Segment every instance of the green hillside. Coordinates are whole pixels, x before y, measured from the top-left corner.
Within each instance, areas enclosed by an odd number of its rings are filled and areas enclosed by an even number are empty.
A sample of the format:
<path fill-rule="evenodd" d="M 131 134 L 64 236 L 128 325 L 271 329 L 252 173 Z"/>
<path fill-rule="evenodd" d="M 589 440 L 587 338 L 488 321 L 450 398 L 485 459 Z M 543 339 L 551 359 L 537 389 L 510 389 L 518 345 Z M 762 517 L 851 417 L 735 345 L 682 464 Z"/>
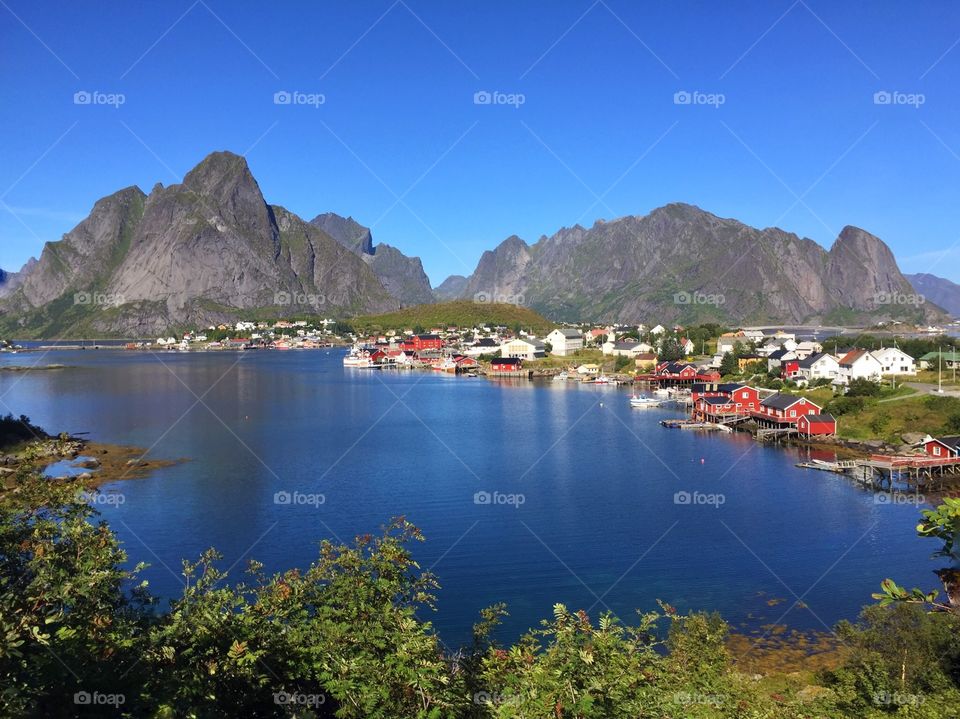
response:
<path fill-rule="evenodd" d="M 482 325 L 514 327 L 519 324 L 523 329 L 545 333 L 556 325 L 531 309 L 511 304 L 497 303 L 482 303 L 464 300 L 442 303 L 419 305 L 384 314 L 360 316 L 349 321 L 358 330 L 367 330 L 407 329 L 419 326 L 427 330 L 436 327 L 472 327 Z"/>

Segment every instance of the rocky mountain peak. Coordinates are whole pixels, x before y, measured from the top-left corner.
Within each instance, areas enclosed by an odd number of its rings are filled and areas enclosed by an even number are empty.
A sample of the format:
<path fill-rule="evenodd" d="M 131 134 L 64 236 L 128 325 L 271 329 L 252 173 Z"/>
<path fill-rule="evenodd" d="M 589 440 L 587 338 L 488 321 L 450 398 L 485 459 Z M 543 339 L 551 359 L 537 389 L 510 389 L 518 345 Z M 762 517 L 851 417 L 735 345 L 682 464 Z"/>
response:
<path fill-rule="evenodd" d="M 371 255 L 375 253 L 371 230 L 357 222 L 352 216 L 344 217 L 332 212 L 327 212 L 319 215 L 309 223 L 321 229 L 342 245 L 356 253 Z"/>

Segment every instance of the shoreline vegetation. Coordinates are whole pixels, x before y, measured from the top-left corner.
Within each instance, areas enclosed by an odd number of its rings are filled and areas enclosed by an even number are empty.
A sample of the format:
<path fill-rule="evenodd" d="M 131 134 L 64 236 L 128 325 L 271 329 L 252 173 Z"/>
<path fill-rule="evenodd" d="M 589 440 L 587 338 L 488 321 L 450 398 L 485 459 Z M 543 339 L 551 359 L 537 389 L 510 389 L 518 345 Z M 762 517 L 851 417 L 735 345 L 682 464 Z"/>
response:
<path fill-rule="evenodd" d="M 222 557 L 214 549 L 183 563 L 184 592 L 165 607 L 139 577 L 144 564 L 128 569 L 126 551 L 92 506 L 89 484 L 78 477 L 44 478 L 28 460 L 17 467 L 0 498 L 0 703 L 6 716 L 249 717 L 341 717 L 347 719 L 664 719 L 773 719 L 906 717 L 928 719 L 956 716 L 960 701 L 960 596 L 900 588 L 888 578 L 856 622 L 841 622 L 832 633 L 803 633 L 772 623 L 751 634 L 737 633 L 715 613 L 680 614 L 667 602 L 642 610 L 627 624 L 608 614 L 593 616 L 557 603 L 550 617 L 511 644 L 498 643 L 495 630 L 509 608 L 496 604 L 480 612 L 471 644 L 455 650 L 444 645 L 426 617 L 435 604 L 438 579 L 413 561 L 410 546 L 425 540 L 418 529 L 403 517 L 392 520 L 379 535 L 363 535 L 344 545 L 322 540 L 317 558 L 310 566 L 268 576 L 254 560 L 242 578 L 223 574 Z M 22 439 L 39 431 L 25 418 L 7 418 L 0 425 L 25 457 L 49 456 L 51 442 L 63 456 L 79 457 L 103 447 L 64 436 Z M 959 565 L 960 499 L 926 512 L 917 532 L 943 541 L 943 581 Z M 791 600 L 760 596 L 772 608 Z"/>
<path fill-rule="evenodd" d="M 157 470 L 189 461 L 185 459 L 172 460 L 147 458 L 145 449 L 136 447 L 91 441 L 82 437 L 65 434 L 51 436 L 32 423 L 28 417 L 0 416 L 0 496 L 16 487 L 16 479 L 23 473 L 42 475 L 48 472 L 48 481 L 55 482 L 75 481 L 86 489 L 94 490 L 105 484 L 122 480 L 147 478 Z"/>

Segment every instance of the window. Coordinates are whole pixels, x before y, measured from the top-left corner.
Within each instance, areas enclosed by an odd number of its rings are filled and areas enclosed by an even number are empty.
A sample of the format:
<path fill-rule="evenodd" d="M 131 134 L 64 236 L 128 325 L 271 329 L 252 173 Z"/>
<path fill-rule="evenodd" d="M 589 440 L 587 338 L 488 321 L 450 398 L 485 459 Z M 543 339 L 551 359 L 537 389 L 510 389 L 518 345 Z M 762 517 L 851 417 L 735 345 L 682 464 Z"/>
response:
<path fill-rule="evenodd" d="M 790 410 L 790 417 L 796 417 L 796 411 L 794 410 Z"/>
<path fill-rule="evenodd" d="M 933 449 L 933 453 L 936 457 L 941 455 L 941 450 L 940 446 L 936 445 L 934 445 Z"/>

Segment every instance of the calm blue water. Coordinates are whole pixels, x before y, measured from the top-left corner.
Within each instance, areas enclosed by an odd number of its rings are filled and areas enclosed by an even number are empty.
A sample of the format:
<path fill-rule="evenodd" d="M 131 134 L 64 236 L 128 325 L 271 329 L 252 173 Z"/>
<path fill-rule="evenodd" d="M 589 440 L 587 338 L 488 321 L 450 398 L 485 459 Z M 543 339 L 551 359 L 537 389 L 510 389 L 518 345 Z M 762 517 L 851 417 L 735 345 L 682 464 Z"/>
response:
<path fill-rule="evenodd" d="M 440 577 L 439 610 L 432 618 L 449 644 L 464 642 L 480 608 L 502 600 L 512 611 L 503 635 L 511 639 L 549 615 L 555 601 L 596 613 L 607 607 L 628 621 L 661 598 L 683 609 L 718 609 L 734 626 L 754 627 L 776 620 L 804 629 L 822 629 L 842 618 L 853 618 L 884 577 L 934 587 L 932 544 L 915 537 L 916 507 L 875 503 L 874 497 L 834 475 L 795 468 L 797 452 L 761 446 L 744 435 L 705 434 L 660 428 L 658 419 L 679 414 L 670 410 L 630 410 L 624 391 L 563 383 L 501 382 L 426 373 L 344 371 L 339 351 L 162 354 L 103 352 L 50 352 L 40 363 L 63 363 L 72 369 L 28 374 L 0 373 L 0 410 L 26 414 L 50 431 L 89 432 L 96 440 L 150 447 L 152 457 L 190 459 L 145 479 L 111 485 L 125 497 L 121 506 L 102 506 L 103 515 L 124 541 L 131 560 L 151 563 L 147 576 L 156 594 L 178 594 L 180 560 L 216 546 L 236 575 L 251 556 L 275 570 L 308 565 L 321 538 L 349 540 L 403 514 L 421 527 L 429 541 L 414 548 L 418 560 Z M 725 495 L 723 506 L 675 504 L 674 494 L 681 491 Z M 521 506 L 475 504 L 476 492 L 525 495 Z M 277 492 L 324 494 L 323 505 L 274 503 Z M 0 356 L 1 363 L 32 364 L 40 355 Z M 807 606 L 786 612 L 797 594 Z M 789 600 L 771 608 L 766 600 L 777 597 Z"/>

